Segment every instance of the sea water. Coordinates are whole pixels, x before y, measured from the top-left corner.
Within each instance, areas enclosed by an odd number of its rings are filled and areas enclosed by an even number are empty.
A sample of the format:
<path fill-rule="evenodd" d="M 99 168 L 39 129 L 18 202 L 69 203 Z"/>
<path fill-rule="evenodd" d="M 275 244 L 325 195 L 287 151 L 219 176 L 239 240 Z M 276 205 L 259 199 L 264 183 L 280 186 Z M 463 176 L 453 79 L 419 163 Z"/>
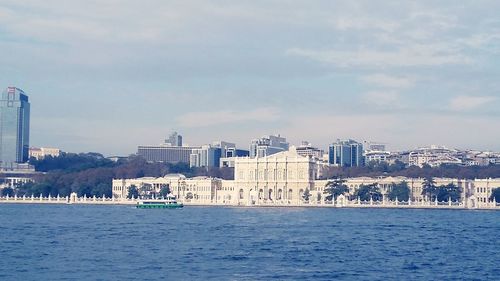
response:
<path fill-rule="evenodd" d="M 130 206 L 51 205 L 25 204 L 0 204 L 0 280 L 263 280 L 500 280 L 500 211 L 379 209 L 299 208 L 258 208 L 186 207 L 182 209 L 136 209 Z"/>

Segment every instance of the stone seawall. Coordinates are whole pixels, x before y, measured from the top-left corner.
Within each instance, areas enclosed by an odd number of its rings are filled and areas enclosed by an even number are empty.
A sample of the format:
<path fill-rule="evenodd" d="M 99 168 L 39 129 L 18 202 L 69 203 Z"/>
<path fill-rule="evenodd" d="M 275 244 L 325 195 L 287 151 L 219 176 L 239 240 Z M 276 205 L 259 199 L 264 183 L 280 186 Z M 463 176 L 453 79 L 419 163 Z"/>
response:
<path fill-rule="evenodd" d="M 305 202 L 296 204 L 292 203 L 276 202 L 246 204 L 242 202 L 236 204 L 232 203 L 210 202 L 193 202 L 178 200 L 186 206 L 214 206 L 264 208 L 267 207 L 300 207 L 305 208 L 309 207 L 314 208 L 387 208 L 410 209 L 457 209 L 500 210 L 500 204 L 492 202 L 483 204 L 478 206 L 468 206 L 462 202 L 438 202 L 434 201 L 410 202 L 383 201 L 372 201 L 346 200 L 338 202 L 313 202 L 309 203 Z M 60 204 L 101 205 L 136 205 L 139 199 L 122 199 L 99 197 L 78 197 L 74 196 L 66 197 L 10 197 L 0 197 L 0 204 Z"/>

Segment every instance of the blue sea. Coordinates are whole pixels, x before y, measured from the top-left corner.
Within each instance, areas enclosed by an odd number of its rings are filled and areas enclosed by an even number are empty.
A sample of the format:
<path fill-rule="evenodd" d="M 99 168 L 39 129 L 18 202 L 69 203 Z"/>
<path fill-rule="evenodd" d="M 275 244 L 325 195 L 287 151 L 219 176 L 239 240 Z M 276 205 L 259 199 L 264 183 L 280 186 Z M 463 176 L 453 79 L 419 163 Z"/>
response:
<path fill-rule="evenodd" d="M 37 205 L 0 204 L 0 280 L 267 280 L 500 280 L 500 211 L 373 209 L 292 208 L 254 208 L 188 207 L 176 210 L 147 209 L 142 210 L 127 206 Z"/>

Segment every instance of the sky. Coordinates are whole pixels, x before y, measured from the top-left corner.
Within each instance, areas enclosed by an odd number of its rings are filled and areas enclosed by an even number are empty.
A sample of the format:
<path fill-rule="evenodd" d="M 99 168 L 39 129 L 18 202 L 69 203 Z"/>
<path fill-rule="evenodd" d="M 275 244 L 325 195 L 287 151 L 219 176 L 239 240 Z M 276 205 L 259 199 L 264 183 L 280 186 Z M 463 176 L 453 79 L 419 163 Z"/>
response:
<path fill-rule="evenodd" d="M 435 144 L 464 149 L 500 150 L 500 1 L 313 1 L 258 1 L 167 1 L 159 0 L 127 1 L 0 0 L 0 87 L 17 86 L 29 94 L 31 105 L 31 146 L 60 147 L 69 152 L 95 151 L 108 155 L 126 155 L 137 152 L 137 145 L 159 144 L 174 130 L 183 135 L 185 144 L 199 145 L 218 140 L 236 142 L 240 148 L 248 148 L 251 139 L 270 134 L 282 134 L 294 145 L 306 140 L 322 148 L 336 140 L 349 138 L 385 143 L 393 151 Z"/>

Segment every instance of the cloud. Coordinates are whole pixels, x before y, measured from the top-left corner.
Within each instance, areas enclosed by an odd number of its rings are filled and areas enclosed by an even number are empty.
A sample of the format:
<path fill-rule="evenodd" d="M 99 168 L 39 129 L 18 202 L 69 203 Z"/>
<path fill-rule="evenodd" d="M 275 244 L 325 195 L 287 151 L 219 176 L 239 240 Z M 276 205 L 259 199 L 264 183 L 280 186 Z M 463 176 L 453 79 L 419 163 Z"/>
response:
<path fill-rule="evenodd" d="M 418 11 L 416 12 L 412 12 L 409 16 L 409 20 L 415 22 L 419 24 L 426 24 L 434 28 L 445 30 L 452 29 L 458 26 L 458 20 L 456 16 L 437 12 L 438 11 Z"/>
<path fill-rule="evenodd" d="M 384 92 L 372 91 L 374 92 L 369 92 L 364 94 L 362 98 L 364 102 L 370 105 L 382 106 L 386 106 L 390 105 L 393 107 L 396 105 L 399 99 L 399 94 L 396 92 Z"/>
<path fill-rule="evenodd" d="M 336 29 L 344 31 L 347 30 L 358 30 L 375 29 L 379 29 L 388 32 L 393 32 L 401 25 L 396 22 L 387 20 L 368 18 L 348 18 L 342 17 L 335 20 L 331 21 L 333 25 Z"/>
<path fill-rule="evenodd" d="M 449 104 L 449 108 L 454 111 L 467 111 L 476 109 L 487 104 L 496 100 L 498 99 L 496 97 L 488 96 L 457 96 L 451 100 Z"/>
<path fill-rule="evenodd" d="M 185 114 L 177 118 L 178 124 L 184 127 L 196 127 L 213 126 L 232 123 L 255 122 L 269 122 L 278 120 L 280 115 L 277 109 L 273 108 L 260 108 L 248 111 L 239 111 L 231 110 L 207 112 L 193 112 Z"/>
<path fill-rule="evenodd" d="M 423 114 L 419 112 L 411 112 L 403 116 L 396 114 L 367 114 L 361 113 L 353 115 L 338 114 L 303 116 L 293 118 L 287 127 L 280 130 L 292 143 L 300 141 L 300 136 L 307 136 L 307 140 L 321 147 L 326 147 L 331 142 L 338 138 L 352 138 L 359 141 L 368 140 L 375 140 L 386 143 L 393 149 L 405 149 L 434 144 L 460 148 L 492 149 L 499 146 L 495 142 L 498 138 L 496 130 L 490 130 L 500 122 L 499 117 L 479 116 L 459 116 L 453 115 Z M 468 130 L 467 134 L 462 134 L 464 127 Z M 479 143 L 477 138 L 482 139 Z"/>
<path fill-rule="evenodd" d="M 362 48 L 355 51 L 331 50 L 317 50 L 298 48 L 287 49 L 286 54 L 304 57 L 313 60 L 342 67 L 406 67 L 429 66 L 455 65 L 458 64 L 471 64 L 473 59 L 461 53 L 455 48 L 446 44 L 435 44 L 423 45 L 418 45 L 404 46 L 392 51 L 384 51 Z"/>
<path fill-rule="evenodd" d="M 375 85 L 388 88 L 411 88 L 415 83 L 415 79 L 410 78 L 406 77 L 391 76 L 389 75 L 378 73 L 379 74 L 375 74 L 364 76 L 360 79 L 364 82 Z"/>
<path fill-rule="evenodd" d="M 483 33 L 475 34 L 469 37 L 463 38 L 457 40 L 460 44 L 483 51 L 487 51 L 498 52 L 500 51 L 500 33 L 499 35 L 500 30 L 495 30 L 494 32 L 488 33 Z"/>

